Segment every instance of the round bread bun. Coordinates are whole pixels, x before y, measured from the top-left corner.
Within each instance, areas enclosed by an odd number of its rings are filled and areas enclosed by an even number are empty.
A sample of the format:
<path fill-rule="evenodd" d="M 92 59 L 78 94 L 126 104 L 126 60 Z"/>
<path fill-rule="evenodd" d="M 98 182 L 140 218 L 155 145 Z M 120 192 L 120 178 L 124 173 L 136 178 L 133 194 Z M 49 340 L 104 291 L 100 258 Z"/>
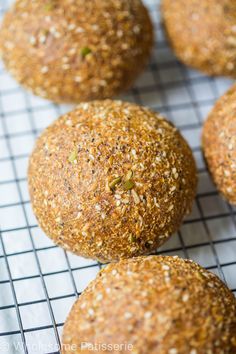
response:
<path fill-rule="evenodd" d="M 138 75 L 143 69 L 149 57 L 153 42 L 153 28 L 148 12 L 140 0 L 58 0 L 48 0 L 44 1 L 38 0 L 17 0 L 14 5 L 5 15 L 0 33 L 0 47 L 1 55 L 7 68 L 20 83 L 38 95 L 56 102 L 77 102 L 110 97 L 117 94 L 131 86 Z"/>
<path fill-rule="evenodd" d="M 236 84 L 229 91 L 220 98 L 209 115 L 204 125 L 202 140 L 204 153 L 209 170 L 218 189 L 230 203 L 236 205 Z"/>
<path fill-rule="evenodd" d="M 99 273 L 95 280 L 91 282 L 73 306 L 65 324 L 62 339 L 62 353 L 91 353 L 93 348 L 97 348 L 96 353 L 111 352 L 143 354 L 201 354 L 205 353 L 218 354 L 232 354 L 236 352 L 236 301 L 232 293 L 217 276 L 207 271 L 192 261 L 170 256 L 150 256 L 123 260 L 118 263 L 109 265 Z M 121 350 L 115 350 L 116 346 L 120 346 Z M 113 351 L 103 350 L 110 347 Z"/>
<path fill-rule="evenodd" d="M 165 29 L 171 45 L 177 57 L 185 64 L 202 71 L 207 74 L 216 76 L 221 75 L 236 78 L 236 2 L 232 0 L 211 1 L 211 0 L 180 0 L 162 0 L 162 9 Z"/>
<path fill-rule="evenodd" d="M 175 127 L 161 116 L 147 109 L 134 104 L 117 101 L 107 100 L 81 104 L 73 111 L 63 116 L 44 131 L 38 141 L 30 159 L 28 178 L 33 209 L 41 227 L 57 244 L 82 256 L 97 259 L 103 262 L 149 253 L 155 250 L 175 231 L 179 228 L 183 218 L 191 209 L 196 190 L 196 168 L 192 153 L 188 145 Z"/>

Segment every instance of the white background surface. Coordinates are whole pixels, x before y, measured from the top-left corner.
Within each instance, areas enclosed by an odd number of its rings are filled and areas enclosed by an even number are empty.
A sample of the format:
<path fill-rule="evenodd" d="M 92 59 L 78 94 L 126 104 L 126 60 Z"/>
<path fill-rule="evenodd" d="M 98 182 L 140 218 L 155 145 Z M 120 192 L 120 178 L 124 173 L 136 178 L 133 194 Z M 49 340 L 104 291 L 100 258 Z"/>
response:
<path fill-rule="evenodd" d="M 26 177 L 27 162 L 36 136 L 61 113 L 70 110 L 70 106 L 57 106 L 49 102 L 33 96 L 21 89 L 18 85 L 4 70 L 0 63 L 0 237 L 0 353 L 25 353 L 20 343 L 22 339 L 27 343 L 28 353 L 49 353 L 57 350 L 57 333 L 61 334 L 62 326 L 75 298 L 96 275 L 100 266 L 92 260 L 86 260 L 65 252 L 55 246 L 38 227 L 29 202 Z M 186 220 L 179 233 L 171 238 L 160 251 L 165 254 L 177 254 L 183 257 L 189 257 L 216 273 L 225 281 L 231 289 L 236 290 L 236 210 L 227 204 L 217 193 L 206 170 L 200 148 L 201 125 L 215 101 L 231 84 L 230 80 L 209 78 L 179 64 L 164 39 L 160 24 L 160 15 L 158 9 L 158 1 L 148 0 L 157 36 L 155 48 L 149 65 L 132 90 L 121 98 L 143 104 L 163 113 L 179 127 L 193 149 L 199 171 L 199 180 L 198 195 L 192 213 Z M 0 7 L 5 8 L 8 2 L 4 0 L 0 0 Z"/>

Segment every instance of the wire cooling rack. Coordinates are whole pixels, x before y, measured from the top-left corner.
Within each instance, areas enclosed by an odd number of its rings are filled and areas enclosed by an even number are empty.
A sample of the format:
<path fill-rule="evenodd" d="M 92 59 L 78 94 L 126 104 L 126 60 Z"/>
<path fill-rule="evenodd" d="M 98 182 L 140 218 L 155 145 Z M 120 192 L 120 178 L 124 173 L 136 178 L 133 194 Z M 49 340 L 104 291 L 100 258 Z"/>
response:
<path fill-rule="evenodd" d="M 26 353 L 41 354 L 59 352 L 61 330 L 66 317 L 76 297 L 95 276 L 101 267 L 97 262 L 72 255 L 55 246 L 43 233 L 39 228 L 31 209 L 27 187 L 26 175 L 28 156 L 32 149 L 36 136 L 48 125 L 61 114 L 69 110 L 70 106 L 59 106 L 33 96 L 22 89 L 4 70 L 0 63 L 0 231 L 0 353 Z M 199 173 L 199 184 L 198 193 L 192 213 L 185 221 L 180 231 L 168 241 L 159 253 L 189 257 L 220 276 L 235 293 L 236 289 L 236 209 L 229 205 L 219 196 L 212 183 L 203 160 L 200 145 L 200 136 L 202 123 L 215 101 L 232 84 L 229 80 L 209 78 L 185 67 L 177 62 L 164 38 L 160 22 L 159 1 L 147 0 L 156 30 L 157 39 L 151 62 L 132 90 L 121 98 L 144 105 L 163 113 L 180 129 L 192 148 L 197 162 Z M 0 0 L 1 16 L 9 5 L 10 1 Z"/>

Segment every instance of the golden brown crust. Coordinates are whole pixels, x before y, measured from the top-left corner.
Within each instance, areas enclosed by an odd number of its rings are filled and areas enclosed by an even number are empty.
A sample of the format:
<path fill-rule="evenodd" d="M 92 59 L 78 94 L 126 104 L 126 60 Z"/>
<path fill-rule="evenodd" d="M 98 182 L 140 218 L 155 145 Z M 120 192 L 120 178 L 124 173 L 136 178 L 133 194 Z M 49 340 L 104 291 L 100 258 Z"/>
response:
<path fill-rule="evenodd" d="M 92 353 L 91 348 L 86 350 L 85 343 L 100 344 L 118 344 L 127 343 L 133 346 L 133 351 L 121 350 L 120 353 L 151 354 L 230 354 L 236 353 L 236 302 L 233 295 L 217 276 L 209 272 L 190 260 L 184 260 L 177 257 L 150 256 L 123 260 L 115 264 L 111 264 L 101 271 L 95 280 L 93 280 L 74 305 L 65 324 L 62 339 L 62 354 L 77 353 Z M 97 353 L 108 352 L 98 349 Z M 75 351 L 71 350 L 73 344 Z M 113 349 L 112 353 L 118 352 Z"/>
<path fill-rule="evenodd" d="M 57 102 L 77 102 L 110 97 L 130 87 L 137 76 L 143 68 L 147 61 L 152 47 L 153 39 L 153 29 L 147 10 L 140 0 L 95 0 L 91 1 L 77 0 L 49 0 L 45 1 L 17 0 L 14 6 L 5 15 L 0 33 L 0 50 L 6 66 L 16 79 L 27 88 L 31 89 L 35 94 L 51 99 Z"/>
<path fill-rule="evenodd" d="M 149 253 L 161 245 L 180 225 L 185 214 L 190 211 L 196 190 L 196 167 L 190 148 L 177 130 L 161 116 L 142 107 L 128 103 L 107 100 L 81 104 L 73 111 L 63 116 L 47 129 L 38 140 L 29 164 L 29 185 L 33 209 L 43 230 L 58 244 L 80 255 L 97 259 L 101 261 L 109 261 Z"/>
<path fill-rule="evenodd" d="M 236 205 L 236 102 L 236 84 L 229 91 L 220 98 L 209 115 L 204 125 L 202 141 L 203 143 L 203 149 L 210 172 L 216 185 L 219 190 L 229 202 Z"/>
<path fill-rule="evenodd" d="M 200 70 L 210 75 L 222 75 L 236 78 L 236 2 L 233 0 L 187 0 L 162 0 L 162 10 L 164 19 L 164 23 L 167 35 L 174 50 L 178 58 L 185 64 Z"/>

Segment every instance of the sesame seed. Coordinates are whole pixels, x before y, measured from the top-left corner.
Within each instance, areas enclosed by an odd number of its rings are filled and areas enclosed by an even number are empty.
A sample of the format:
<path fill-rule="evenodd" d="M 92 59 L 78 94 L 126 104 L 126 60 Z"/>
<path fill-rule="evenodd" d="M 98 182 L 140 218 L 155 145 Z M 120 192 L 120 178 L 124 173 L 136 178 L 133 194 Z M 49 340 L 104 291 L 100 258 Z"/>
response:
<path fill-rule="evenodd" d="M 224 171 L 224 175 L 228 177 L 229 175 L 230 177 L 230 171 L 226 170 Z"/>
<path fill-rule="evenodd" d="M 141 29 L 140 28 L 138 25 L 134 26 L 133 29 L 134 33 L 139 34 Z"/>
<path fill-rule="evenodd" d="M 168 211 L 169 212 L 173 210 L 174 206 L 173 204 L 169 206 Z"/>
<path fill-rule="evenodd" d="M 144 313 L 144 318 L 146 319 L 150 319 L 152 316 L 152 312 L 148 311 Z"/>
<path fill-rule="evenodd" d="M 101 301 L 103 299 L 103 295 L 102 294 L 98 294 L 96 298 L 97 301 Z"/>
<path fill-rule="evenodd" d="M 69 24 L 68 28 L 67 26 L 68 30 L 74 30 L 76 28 L 76 24 L 72 23 L 70 24 Z"/>
<path fill-rule="evenodd" d="M 189 294 L 185 293 L 187 294 L 184 294 L 182 298 L 183 302 L 187 302 L 189 299 Z"/>
<path fill-rule="evenodd" d="M 31 45 L 35 45 L 37 42 L 36 38 L 33 36 L 31 36 L 29 40 Z"/>
<path fill-rule="evenodd" d="M 163 264 L 162 267 L 163 270 L 170 270 L 170 268 L 167 264 Z"/>
<path fill-rule="evenodd" d="M 101 211 L 101 207 L 98 203 L 97 205 L 96 203 L 95 208 L 97 211 Z"/>
<path fill-rule="evenodd" d="M 119 30 L 117 31 L 117 35 L 120 39 L 123 35 L 123 31 L 122 30 Z"/>
<path fill-rule="evenodd" d="M 139 204 L 140 202 L 139 196 L 138 195 L 133 188 L 131 191 L 131 195 L 132 194 L 135 204 Z"/>
<path fill-rule="evenodd" d="M 66 120 L 65 124 L 68 126 L 72 126 L 72 122 L 69 118 L 68 120 Z"/>
<path fill-rule="evenodd" d="M 41 71 L 43 74 L 48 72 L 49 70 L 50 69 L 46 66 L 45 66 L 41 68 Z"/>
<path fill-rule="evenodd" d="M 88 308 L 88 314 L 91 316 L 93 316 L 95 312 L 94 311 L 91 307 L 89 310 Z"/>
<path fill-rule="evenodd" d="M 82 212 L 78 212 L 77 214 L 77 218 L 80 218 L 82 216 Z"/>
<path fill-rule="evenodd" d="M 214 284 L 210 282 L 208 282 L 208 286 L 212 288 L 214 288 Z"/>
<path fill-rule="evenodd" d="M 81 27 L 77 27 L 76 29 L 76 33 L 83 33 L 86 31 Z"/>
<path fill-rule="evenodd" d="M 76 76 L 74 80 L 76 80 L 74 81 L 78 83 L 82 82 L 82 77 L 80 76 Z"/>
<path fill-rule="evenodd" d="M 124 315 L 125 319 L 129 319 L 133 317 L 133 314 L 129 312 L 125 312 Z"/>
<path fill-rule="evenodd" d="M 168 354 L 178 354 L 178 350 L 175 348 L 171 348 L 170 350 L 169 348 Z"/>
<path fill-rule="evenodd" d="M 46 41 L 47 37 L 45 35 L 41 35 L 39 38 L 39 42 L 42 44 L 44 44 Z"/>
<path fill-rule="evenodd" d="M 197 350 L 195 349 L 191 349 L 189 354 L 198 354 Z"/>

